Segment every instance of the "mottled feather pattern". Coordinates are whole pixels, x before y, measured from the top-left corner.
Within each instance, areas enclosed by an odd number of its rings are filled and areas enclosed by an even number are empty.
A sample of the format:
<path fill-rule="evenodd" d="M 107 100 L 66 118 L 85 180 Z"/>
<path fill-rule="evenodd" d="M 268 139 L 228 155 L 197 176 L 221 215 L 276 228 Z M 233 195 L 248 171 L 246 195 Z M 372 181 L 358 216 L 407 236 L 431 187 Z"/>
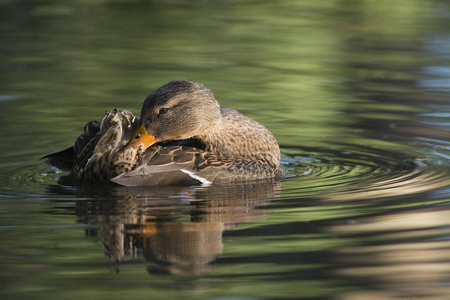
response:
<path fill-rule="evenodd" d="M 280 150 L 277 142 L 273 136 L 264 126 L 232 109 L 221 109 L 210 90 L 201 84 L 184 80 L 174 80 L 159 88 L 146 97 L 141 112 L 141 120 L 128 111 L 108 110 L 101 122 L 91 121 L 85 125 L 83 132 L 72 147 L 46 157 L 50 162 L 55 163 L 62 157 L 59 166 L 68 166 L 73 161 L 72 173 L 82 181 L 95 183 L 112 181 L 126 186 L 164 185 L 185 185 L 219 183 L 239 181 L 250 181 L 264 179 L 281 179 L 284 173 L 280 166 Z M 158 143 L 147 145 L 142 139 L 147 136 Z M 125 147 L 132 138 L 132 143 Z"/>
<path fill-rule="evenodd" d="M 184 145 L 172 146 L 155 145 L 142 153 L 138 151 L 122 151 L 123 147 L 131 137 L 132 133 L 137 126 L 137 121 L 133 114 L 126 111 L 120 112 L 115 109 L 107 112 L 104 118 L 101 122 L 94 121 L 87 124 L 83 133 L 75 144 L 77 149 L 74 170 L 76 177 L 88 182 L 105 182 L 123 173 L 130 173 L 124 177 L 145 176 L 157 167 L 163 167 L 172 172 L 183 169 L 193 172 L 211 182 L 253 181 L 263 178 L 280 178 L 284 175 L 282 169 L 278 167 L 280 158 L 274 148 L 277 144 L 270 132 L 261 125 L 232 109 L 222 109 L 223 123 L 230 128 L 222 133 L 227 143 L 222 145 L 211 142 L 209 149 L 201 149 Z M 241 138 L 245 133 L 248 137 L 248 128 L 256 128 L 258 133 L 249 136 L 253 139 L 259 139 L 258 147 L 250 140 Z M 136 172 L 132 172 L 137 166 L 141 168 Z M 189 176 L 180 174 L 176 176 L 184 177 Z M 237 127 L 231 124 L 242 124 Z M 91 139 L 86 143 L 87 136 Z M 233 155 L 227 156 L 228 152 Z"/>
<path fill-rule="evenodd" d="M 105 116 L 101 122 L 91 122 L 86 125 L 84 134 L 77 140 L 75 149 L 79 150 L 75 152 L 74 175 L 84 181 L 93 182 L 105 182 L 119 174 L 130 171 L 134 168 L 137 158 L 137 151 L 122 151 L 123 148 L 130 139 L 133 132 L 139 121 L 131 112 L 125 111 L 120 112 L 116 109 L 107 111 Z M 95 136 L 90 139 L 80 151 L 80 147 L 91 131 L 99 126 Z M 80 143 L 77 142 L 81 139 Z"/>
<path fill-rule="evenodd" d="M 259 162 L 263 164 L 268 164 L 274 168 L 278 168 L 280 163 L 280 153 L 278 143 L 271 133 L 263 126 L 255 121 L 245 116 L 233 109 L 221 109 L 222 121 L 222 125 L 219 132 L 215 131 L 209 132 L 205 139 L 210 141 L 208 149 L 211 153 L 220 153 L 220 158 L 227 159 L 240 159 Z"/>
<path fill-rule="evenodd" d="M 123 181 L 116 179 L 115 182 L 124 184 L 126 179 L 126 185 L 132 185 L 130 178 L 134 178 L 144 177 L 149 174 L 163 171 L 172 172 L 179 170 L 184 170 L 197 175 L 212 183 L 223 183 L 237 181 L 249 181 L 258 180 L 264 178 L 274 178 L 281 179 L 284 173 L 281 168 L 277 168 L 274 172 L 274 168 L 257 161 L 242 160 L 224 159 L 217 155 L 212 154 L 204 150 L 193 147 L 185 146 L 171 146 L 167 147 L 159 146 L 153 148 L 145 153 L 139 160 L 137 169 L 122 176 Z M 139 185 L 142 185 L 143 181 L 139 180 Z M 185 176 L 178 173 L 177 176 Z"/>

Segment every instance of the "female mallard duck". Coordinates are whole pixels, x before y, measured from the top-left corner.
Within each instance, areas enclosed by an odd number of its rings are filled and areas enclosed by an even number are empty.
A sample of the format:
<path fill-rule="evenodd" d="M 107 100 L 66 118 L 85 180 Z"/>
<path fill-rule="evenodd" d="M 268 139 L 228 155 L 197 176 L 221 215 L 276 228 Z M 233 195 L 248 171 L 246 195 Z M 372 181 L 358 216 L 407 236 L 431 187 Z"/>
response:
<path fill-rule="evenodd" d="M 95 182 L 110 181 L 127 186 L 170 185 L 186 185 L 220 183 L 274 178 L 281 179 L 284 173 L 280 166 L 280 151 L 277 142 L 271 133 L 263 126 L 232 109 L 221 109 L 210 90 L 201 84 L 184 80 L 176 80 L 168 83 L 152 92 L 144 101 L 140 119 L 129 112 L 108 111 L 102 122 L 92 121 L 85 126 L 84 132 L 77 140 L 74 145 L 60 152 L 46 156 L 48 162 L 59 167 L 70 166 L 75 177 L 86 181 Z"/>

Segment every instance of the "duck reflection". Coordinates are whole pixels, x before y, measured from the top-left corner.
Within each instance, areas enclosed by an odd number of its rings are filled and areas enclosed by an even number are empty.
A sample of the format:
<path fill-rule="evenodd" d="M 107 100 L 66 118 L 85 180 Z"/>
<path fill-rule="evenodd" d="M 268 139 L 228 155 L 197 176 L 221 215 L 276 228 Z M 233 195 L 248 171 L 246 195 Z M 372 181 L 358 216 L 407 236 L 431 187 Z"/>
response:
<path fill-rule="evenodd" d="M 210 273 L 213 269 L 212 263 L 223 251 L 222 235 L 224 231 L 233 228 L 239 224 L 262 218 L 268 211 L 265 207 L 274 199 L 278 197 L 281 186 L 280 182 L 266 182 L 261 183 L 225 185 L 205 187 L 197 187 L 125 188 L 121 187 L 98 189 L 78 189 L 83 192 L 83 197 L 89 196 L 91 200 L 77 201 L 77 221 L 95 226 L 85 232 L 88 236 L 101 238 L 105 255 L 111 263 L 113 270 L 118 272 L 120 263 L 142 254 L 145 259 L 155 263 L 147 269 L 149 273 L 188 275 L 198 275 Z"/>

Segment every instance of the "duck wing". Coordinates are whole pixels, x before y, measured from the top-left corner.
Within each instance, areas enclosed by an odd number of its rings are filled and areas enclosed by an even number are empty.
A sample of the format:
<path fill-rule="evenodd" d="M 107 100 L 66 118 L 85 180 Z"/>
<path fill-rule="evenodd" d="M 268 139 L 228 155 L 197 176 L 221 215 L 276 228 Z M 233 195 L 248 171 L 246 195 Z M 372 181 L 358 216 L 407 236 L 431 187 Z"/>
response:
<path fill-rule="evenodd" d="M 73 165 L 73 172 L 76 177 L 87 182 L 105 182 L 118 174 L 132 169 L 135 164 L 136 153 L 132 152 L 125 152 L 121 150 L 131 138 L 134 130 L 139 122 L 139 118 L 135 117 L 132 113 L 125 110 L 120 112 L 116 109 L 107 111 L 105 116 L 101 122 L 99 132 L 85 145 L 77 151 L 75 147 L 76 158 Z"/>
<path fill-rule="evenodd" d="M 71 171 L 76 178 L 89 182 L 102 182 L 107 181 L 118 174 L 132 169 L 135 163 L 133 153 L 122 153 L 121 150 L 131 137 L 134 130 L 139 122 L 139 117 L 135 117 L 132 113 L 125 110 L 120 113 L 116 108 L 107 111 L 102 121 L 91 121 L 86 124 L 83 129 L 83 133 L 79 136 L 73 145 L 66 148 L 61 151 L 44 156 L 45 162 L 62 170 Z"/>
<path fill-rule="evenodd" d="M 185 171 L 193 170 L 196 155 L 203 151 L 192 147 L 182 146 L 168 146 L 170 147 L 156 146 L 148 149 L 140 158 L 138 162 L 138 167 L 131 171 L 119 175 L 111 179 L 111 181 L 124 186 L 145 186 L 168 185 L 197 185 L 199 181 L 190 176 Z"/>
<path fill-rule="evenodd" d="M 171 146 L 167 147 L 159 146 L 147 150 L 138 162 L 138 167 L 131 171 L 119 175 L 111 179 L 111 181 L 124 186 L 144 186 L 167 185 L 209 185 L 213 183 L 226 183 L 236 181 L 250 181 L 265 178 L 280 177 L 283 174 L 274 174 L 273 169 L 257 161 L 231 160 L 222 159 L 219 157 L 206 151 L 197 148 L 186 146 Z"/>

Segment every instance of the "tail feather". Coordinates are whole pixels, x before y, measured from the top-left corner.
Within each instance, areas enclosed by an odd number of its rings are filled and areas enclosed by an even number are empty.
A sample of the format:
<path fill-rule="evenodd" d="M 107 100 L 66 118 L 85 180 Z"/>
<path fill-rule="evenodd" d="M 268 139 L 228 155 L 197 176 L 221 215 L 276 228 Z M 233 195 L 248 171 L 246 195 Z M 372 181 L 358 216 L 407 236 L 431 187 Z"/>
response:
<path fill-rule="evenodd" d="M 73 145 L 66 148 L 58 152 L 47 155 L 40 159 L 46 159 L 45 162 L 46 163 L 64 171 L 72 171 L 74 163 L 77 158 L 82 152 L 85 147 L 97 134 L 100 130 L 100 122 L 96 121 L 90 121 L 85 125 L 83 129 L 83 133 L 79 136 Z"/>
<path fill-rule="evenodd" d="M 46 159 L 45 162 L 46 163 L 64 171 L 71 171 L 73 166 L 75 152 L 74 151 L 74 146 L 70 146 L 60 151 L 55 153 L 49 154 L 41 158 L 42 159 Z"/>

